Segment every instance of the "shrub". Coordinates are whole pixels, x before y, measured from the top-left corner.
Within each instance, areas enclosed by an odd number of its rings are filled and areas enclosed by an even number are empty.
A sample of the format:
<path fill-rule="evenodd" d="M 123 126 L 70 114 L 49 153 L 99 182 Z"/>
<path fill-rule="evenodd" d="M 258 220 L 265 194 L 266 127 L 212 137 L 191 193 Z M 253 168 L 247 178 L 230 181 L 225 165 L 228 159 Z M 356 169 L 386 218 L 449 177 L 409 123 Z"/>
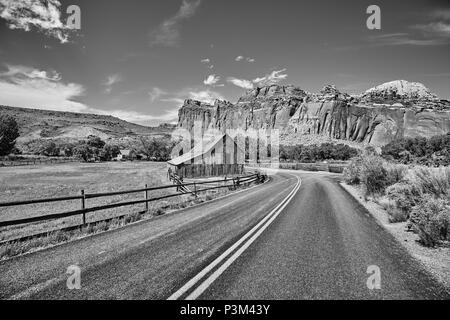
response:
<path fill-rule="evenodd" d="M 409 214 L 409 213 L 399 209 L 396 205 L 394 201 L 389 200 L 385 198 L 384 198 L 378 202 L 385 209 L 389 216 L 388 218 L 390 223 L 404 222 L 408 220 Z"/>
<path fill-rule="evenodd" d="M 362 181 L 360 180 L 361 166 L 362 158 L 357 157 L 359 158 L 354 158 L 350 163 L 344 170 L 344 178 L 345 182 L 351 185 L 359 184 Z"/>
<path fill-rule="evenodd" d="M 444 168 L 436 168 L 416 167 L 412 172 L 412 176 L 409 180 L 413 183 L 419 188 L 421 188 L 422 192 L 430 194 L 437 198 L 444 197 L 449 197 L 450 193 L 450 167 Z"/>
<path fill-rule="evenodd" d="M 413 207 L 418 203 L 422 197 L 421 189 L 417 188 L 417 186 L 408 182 L 400 182 L 390 186 L 386 189 L 387 199 L 389 199 L 390 205 L 386 209 L 390 217 L 390 222 L 403 222 L 407 220 Z"/>
<path fill-rule="evenodd" d="M 386 168 L 389 181 L 387 184 L 392 185 L 403 180 L 405 177 L 408 171 L 408 167 L 406 165 L 396 164 L 386 164 L 385 167 Z"/>
<path fill-rule="evenodd" d="M 413 208 L 410 221 L 414 229 L 418 234 L 422 243 L 426 246 L 432 247 L 444 240 L 450 240 L 450 208 L 447 202 L 447 205 L 443 199 L 427 198 L 421 203 Z"/>
<path fill-rule="evenodd" d="M 384 166 L 384 162 L 381 157 L 373 155 L 363 157 L 361 169 L 360 174 L 360 180 L 364 187 L 365 195 L 366 196 L 383 194 L 389 182 L 389 179 L 387 175 L 388 172 Z"/>

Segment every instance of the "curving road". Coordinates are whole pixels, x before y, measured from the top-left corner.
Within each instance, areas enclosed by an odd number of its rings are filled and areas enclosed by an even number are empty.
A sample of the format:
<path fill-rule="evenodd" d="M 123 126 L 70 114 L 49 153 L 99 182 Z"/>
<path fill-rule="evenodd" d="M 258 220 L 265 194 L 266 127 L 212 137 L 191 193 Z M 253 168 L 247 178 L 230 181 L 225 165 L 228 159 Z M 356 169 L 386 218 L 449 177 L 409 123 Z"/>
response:
<path fill-rule="evenodd" d="M 280 171 L 266 184 L 194 207 L 122 228 L 0 263 L 0 299 L 284 299 L 449 299 L 450 294 L 407 253 L 404 248 L 375 221 L 363 207 L 338 185 L 339 174 Z M 68 290 L 66 269 L 73 264 L 81 268 L 81 290 Z M 370 274 L 366 273 L 368 266 L 378 266 L 381 277 L 380 289 L 369 289 L 366 284 Z"/>

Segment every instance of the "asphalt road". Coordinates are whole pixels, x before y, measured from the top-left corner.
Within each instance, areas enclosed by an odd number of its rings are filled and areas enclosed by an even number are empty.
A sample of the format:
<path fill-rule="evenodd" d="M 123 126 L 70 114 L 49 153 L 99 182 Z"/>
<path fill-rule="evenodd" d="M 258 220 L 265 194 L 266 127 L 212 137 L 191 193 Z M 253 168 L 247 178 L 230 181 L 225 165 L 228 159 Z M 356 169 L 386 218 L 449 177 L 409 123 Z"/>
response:
<path fill-rule="evenodd" d="M 0 299 L 165 299 L 170 298 L 231 299 L 450 299 L 449 292 L 431 277 L 359 204 L 338 185 L 339 175 L 321 173 L 283 172 L 271 177 L 271 182 L 205 204 L 56 247 L 6 261 L 0 263 Z M 66 272 L 70 265 L 81 267 L 81 290 L 67 290 L 66 281 L 69 276 Z M 381 289 L 369 289 L 366 284 L 370 274 L 366 273 L 368 266 L 378 266 L 381 277 Z"/>

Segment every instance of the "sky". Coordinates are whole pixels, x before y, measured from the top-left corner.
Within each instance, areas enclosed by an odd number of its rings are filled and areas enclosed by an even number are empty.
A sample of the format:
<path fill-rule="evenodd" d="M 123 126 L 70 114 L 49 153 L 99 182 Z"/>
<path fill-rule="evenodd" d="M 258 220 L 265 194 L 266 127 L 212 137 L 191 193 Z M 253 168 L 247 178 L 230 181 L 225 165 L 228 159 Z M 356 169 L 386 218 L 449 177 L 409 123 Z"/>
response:
<path fill-rule="evenodd" d="M 184 100 L 189 98 L 212 103 L 216 98 L 234 102 L 249 89 L 268 84 L 296 85 L 310 92 L 317 92 L 327 84 L 334 84 L 341 90 L 355 95 L 382 83 L 400 79 L 422 83 L 441 98 L 450 99 L 450 1 L 426 0 L 342 0 L 315 0 L 311 1 L 287 0 L 52 0 L 0 0 L 0 104 L 21 107 L 106 114 L 144 125 L 156 125 L 177 120 L 177 113 Z M 381 9 L 381 30 L 368 30 L 366 22 L 370 15 L 366 11 L 369 6 L 375 4 Z M 76 29 L 66 21 L 72 15 L 66 11 L 72 4 L 80 7 L 80 28 Z"/>

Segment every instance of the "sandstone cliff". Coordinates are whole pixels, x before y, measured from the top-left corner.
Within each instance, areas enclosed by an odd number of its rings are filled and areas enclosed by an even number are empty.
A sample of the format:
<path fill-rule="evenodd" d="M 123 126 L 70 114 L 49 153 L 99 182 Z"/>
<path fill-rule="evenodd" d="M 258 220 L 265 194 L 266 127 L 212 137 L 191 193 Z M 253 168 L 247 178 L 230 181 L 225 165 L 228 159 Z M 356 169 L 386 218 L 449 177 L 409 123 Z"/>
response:
<path fill-rule="evenodd" d="M 450 102 L 437 97 L 421 84 L 399 80 L 380 85 L 357 96 L 351 96 L 338 90 L 333 85 L 327 85 L 318 94 L 312 94 L 294 86 L 271 85 L 250 90 L 234 104 L 223 101 L 217 101 L 211 105 L 192 100 L 186 100 L 179 112 L 178 128 L 192 130 L 195 121 L 200 121 L 204 130 L 209 129 L 218 129 L 224 131 L 228 129 L 279 129 L 284 135 L 293 134 L 300 136 L 305 135 L 316 135 L 356 142 L 382 145 L 397 137 L 431 136 L 450 132 Z"/>

